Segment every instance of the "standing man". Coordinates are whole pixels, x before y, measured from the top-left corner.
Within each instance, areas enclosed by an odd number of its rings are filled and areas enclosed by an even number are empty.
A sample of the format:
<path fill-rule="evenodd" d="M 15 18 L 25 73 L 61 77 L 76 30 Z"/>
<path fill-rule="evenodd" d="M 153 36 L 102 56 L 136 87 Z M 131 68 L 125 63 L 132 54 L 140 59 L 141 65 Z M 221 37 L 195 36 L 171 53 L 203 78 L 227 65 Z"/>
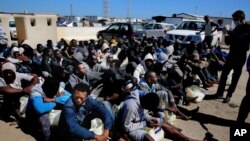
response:
<path fill-rule="evenodd" d="M 224 66 L 222 72 L 218 88 L 216 95 L 217 98 L 222 98 L 224 93 L 228 74 L 229 74 L 231 70 L 235 71 L 233 73 L 231 85 L 229 86 L 226 98 L 224 99 L 223 103 L 228 103 L 234 92 L 242 72 L 242 69 L 246 61 L 247 55 L 247 51 L 249 50 L 250 38 L 250 25 L 245 22 L 245 14 L 243 11 L 239 10 L 232 14 L 233 19 L 235 24 L 235 29 L 232 31 L 227 31 L 229 32 L 225 35 L 225 39 L 230 46 L 230 50 L 228 55 Z"/>
<path fill-rule="evenodd" d="M 249 74 L 249 76 L 246 89 L 246 94 L 242 101 L 239 111 L 237 121 L 241 123 L 244 123 L 246 118 L 247 118 L 249 111 L 250 113 L 250 108 L 248 104 L 249 102 L 250 104 L 250 55 L 249 55 L 247 63 L 247 70 Z"/>
<path fill-rule="evenodd" d="M 205 31 L 205 38 L 203 42 L 204 45 L 208 45 L 207 46 L 210 50 L 211 46 L 211 45 L 213 38 L 212 33 L 217 30 L 218 26 L 219 28 L 218 24 L 215 23 L 211 21 L 209 16 L 207 14 L 206 16 L 205 14 L 204 19 L 206 23 L 203 29 L 199 32 L 196 34 L 199 34 L 203 31 Z M 215 28 L 213 30 L 213 27 L 217 27 Z"/>

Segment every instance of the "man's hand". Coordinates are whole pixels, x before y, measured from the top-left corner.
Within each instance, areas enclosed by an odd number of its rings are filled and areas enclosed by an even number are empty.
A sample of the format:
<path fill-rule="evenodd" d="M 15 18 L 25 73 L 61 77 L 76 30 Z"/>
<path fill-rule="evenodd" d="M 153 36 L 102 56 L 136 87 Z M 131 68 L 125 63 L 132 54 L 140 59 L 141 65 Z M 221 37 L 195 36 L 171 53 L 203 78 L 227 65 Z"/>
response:
<path fill-rule="evenodd" d="M 29 93 L 29 95 L 32 91 L 33 85 L 30 85 L 26 87 L 22 90 L 26 93 Z"/>
<path fill-rule="evenodd" d="M 29 58 L 27 57 L 28 56 L 22 55 L 18 57 L 18 59 L 24 62 L 25 62 L 29 61 Z"/>
<path fill-rule="evenodd" d="M 104 129 L 103 134 L 101 135 L 95 135 L 95 139 L 98 141 L 107 141 L 109 138 L 109 129 Z"/>
<path fill-rule="evenodd" d="M 53 98 L 43 97 L 43 101 L 46 102 L 55 102 L 55 99 Z"/>
<path fill-rule="evenodd" d="M 160 125 L 159 121 L 156 119 L 154 118 L 150 120 L 149 125 L 151 128 L 156 127 Z"/>
<path fill-rule="evenodd" d="M 102 135 L 95 135 L 95 137 L 96 141 L 107 141 L 108 140 L 108 136 Z"/>

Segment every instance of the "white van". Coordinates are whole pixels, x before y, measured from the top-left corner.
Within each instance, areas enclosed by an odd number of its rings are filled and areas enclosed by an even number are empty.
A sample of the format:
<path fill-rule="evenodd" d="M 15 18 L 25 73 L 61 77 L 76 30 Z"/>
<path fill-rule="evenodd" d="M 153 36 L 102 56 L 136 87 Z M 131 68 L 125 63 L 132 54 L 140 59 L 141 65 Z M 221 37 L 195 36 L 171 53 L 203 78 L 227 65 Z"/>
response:
<path fill-rule="evenodd" d="M 10 20 L 9 23 L 10 34 L 11 40 L 16 39 L 17 39 L 16 25 L 15 21 L 14 20 Z"/>
<path fill-rule="evenodd" d="M 205 35 L 204 31 L 199 34 L 196 33 L 202 30 L 201 29 L 205 26 L 205 21 L 201 20 L 186 20 L 179 24 L 175 30 L 168 31 L 166 35 L 166 39 L 169 41 L 174 42 L 176 41 L 182 45 L 187 45 L 191 42 L 189 41 L 195 41 L 195 43 L 200 43 L 204 40 L 205 36 Z M 220 31 L 216 31 L 211 35 L 213 36 L 212 45 L 213 46 L 218 46 L 222 39 L 222 32 Z"/>

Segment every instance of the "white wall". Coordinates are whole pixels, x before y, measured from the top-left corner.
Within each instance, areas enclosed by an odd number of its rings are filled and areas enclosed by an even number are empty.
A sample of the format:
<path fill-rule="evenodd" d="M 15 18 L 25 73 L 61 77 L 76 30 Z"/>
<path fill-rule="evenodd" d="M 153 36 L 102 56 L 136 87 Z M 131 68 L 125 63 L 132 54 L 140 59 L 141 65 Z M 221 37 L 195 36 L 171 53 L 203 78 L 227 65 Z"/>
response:
<path fill-rule="evenodd" d="M 68 41 L 72 40 L 70 39 L 82 40 L 97 39 L 96 35 L 98 31 L 105 29 L 102 27 L 57 27 L 57 38 L 59 41 L 62 37 L 63 38 Z"/>
<path fill-rule="evenodd" d="M 29 43 L 28 43 L 31 47 L 36 48 L 37 43 L 46 44 L 47 40 L 50 39 L 54 42 L 58 41 L 57 40 L 56 23 L 57 16 L 55 15 L 42 15 L 38 14 L 36 15 L 19 15 L 15 16 L 16 25 L 18 41 L 19 43 L 24 40 L 28 40 Z"/>

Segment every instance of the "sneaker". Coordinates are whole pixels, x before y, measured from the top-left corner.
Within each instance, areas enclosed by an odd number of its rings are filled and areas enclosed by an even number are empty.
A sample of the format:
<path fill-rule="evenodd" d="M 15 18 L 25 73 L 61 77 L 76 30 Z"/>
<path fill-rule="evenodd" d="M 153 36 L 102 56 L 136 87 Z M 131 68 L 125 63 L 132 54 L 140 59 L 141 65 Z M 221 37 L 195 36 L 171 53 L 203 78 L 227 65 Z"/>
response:
<path fill-rule="evenodd" d="M 223 103 L 228 103 L 230 101 L 230 97 L 226 97 L 223 101 Z"/>

